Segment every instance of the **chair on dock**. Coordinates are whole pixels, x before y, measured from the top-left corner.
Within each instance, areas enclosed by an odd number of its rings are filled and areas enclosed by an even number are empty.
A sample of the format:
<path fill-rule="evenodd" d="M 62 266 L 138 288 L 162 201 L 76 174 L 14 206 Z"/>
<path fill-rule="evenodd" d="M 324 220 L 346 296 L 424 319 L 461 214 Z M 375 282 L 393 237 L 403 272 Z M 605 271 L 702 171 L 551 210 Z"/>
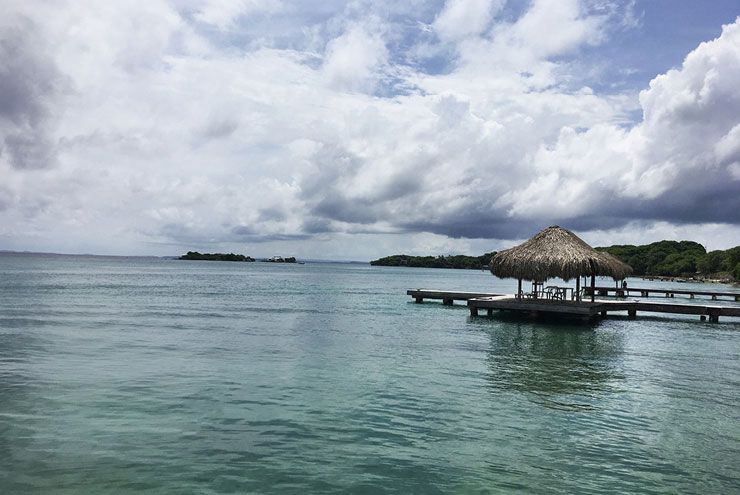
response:
<path fill-rule="evenodd" d="M 547 299 L 564 301 L 568 299 L 568 291 L 573 289 L 566 287 L 553 286 L 549 286 L 544 289 L 547 295 Z M 572 299 L 572 292 L 571 297 Z"/>

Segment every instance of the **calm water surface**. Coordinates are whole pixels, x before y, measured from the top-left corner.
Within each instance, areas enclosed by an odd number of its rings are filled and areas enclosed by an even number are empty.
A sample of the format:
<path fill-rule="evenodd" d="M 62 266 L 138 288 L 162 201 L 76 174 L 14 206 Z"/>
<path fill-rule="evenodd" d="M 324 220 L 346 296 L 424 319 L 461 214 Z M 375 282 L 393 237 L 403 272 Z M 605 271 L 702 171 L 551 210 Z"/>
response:
<path fill-rule="evenodd" d="M 465 307 L 410 303 L 404 289 L 418 287 L 504 292 L 514 287 L 483 272 L 391 268 L 330 264 L 285 265 L 108 258 L 0 255 L 0 494 L 72 493 L 422 493 L 740 493 L 740 323 L 727 320 L 718 324 L 700 323 L 696 317 L 613 317 L 590 325 L 556 324 L 510 318 L 470 318 Z"/>

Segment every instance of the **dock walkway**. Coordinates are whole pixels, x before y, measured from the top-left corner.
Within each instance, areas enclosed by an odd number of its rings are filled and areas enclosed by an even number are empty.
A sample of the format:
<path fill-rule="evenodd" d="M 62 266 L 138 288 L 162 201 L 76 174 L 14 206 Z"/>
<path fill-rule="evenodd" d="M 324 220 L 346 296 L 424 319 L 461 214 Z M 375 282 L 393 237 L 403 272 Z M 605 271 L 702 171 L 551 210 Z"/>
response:
<path fill-rule="evenodd" d="M 413 297 L 416 303 L 422 303 L 424 299 L 442 300 L 444 305 L 452 305 L 455 300 L 460 301 L 468 301 L 469 299 L 476 298 L 501 296 L 501 294 L 497 294 L 474 292 L 452 291 L 444 291 L 433 289 L 409 289 L 406 294 Z"/>
<path fill-rule="evenodd" d="M 740 292 L 721 291 L 706 291 L 686 289 L 654 288 L 633 287 L 625 288 L 619 288 L 603 286 L 598 286 L 594 288 L 596 295 L 608 296 L 607 295 L 613 294 L 617 297 L 627 297 L 633 295 L 641 297 L 648 297 L 652 294 L 661 294 L 668 298 L 672 298 L 676 295 L 687 295 L 691 300 L 698 296 L 702 296 L 709 297 L 714 300 L 725 298 L 736 301 L 740 301 Z M 586 286 L 584 289 L 586 295 L 590 296 L 591 292 L 591 287 Z"/>
<path fill-rule="evenodd" d="M 701 320 L 708 318 L 710 322 L 718 322 L 720 316 L 731 317 L 740 317 L 740 307 L 717 306 L 705 305 L 660 303 L 637 301 L 627 301 L 597 300 L 593 302 L 587 301 L 558 301 L 546 300 L 518 299 L 512 295 L 485 298 L 470 298 L 467 303 L 472 316 L 477 316 L 480 309 L 485 309 L 490 316 L 493 310 L 555 314 L 590 317 L 599 315 L 604 316 L 611 312 L 626 312 L 629 318 L 634 319 L 638 312 L 699 315 Z"/>
<path fill-rule="evenodd" d="M 698 315 L 702 321 L 708 318 L 710 322 L 718 322 L 720 317 L 740 317 L 740 306 L 717 306 L 697 304 L 683 304 L 622 300 L 570 301 L 539 299 L 518 299 L 512 294 L 507 295 L 475 292 L 451 291 L 428 289 L 409 289 L 406 294 L 413 297 L 416 303 L 422 303 L 424 299 L 442 300 L 444 305 L 451 305 L 456 301 L 466 301 L 472 317 L 477 316 L 481 310 L 485 310 L 490 317 L 494 310 L 537 314 L 541 313 L 585 317 L 607 316 L 609 313 L 626 312 L 629 318 L 634 319 L 638 312 Z"/>

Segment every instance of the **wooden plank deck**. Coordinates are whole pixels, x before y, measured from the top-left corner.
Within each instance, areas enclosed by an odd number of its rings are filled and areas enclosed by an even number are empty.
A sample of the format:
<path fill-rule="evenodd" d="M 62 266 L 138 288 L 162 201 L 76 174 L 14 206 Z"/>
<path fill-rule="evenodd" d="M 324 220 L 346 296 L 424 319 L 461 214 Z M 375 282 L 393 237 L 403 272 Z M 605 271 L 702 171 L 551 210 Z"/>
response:
<path fill-rule="evenodd" d="M 591 317 L 598 315 L 605 316 L 610 312 L 627 312 L 629 318 L 635 318 L 638 312 L 699 315 L 702 320 L 708 317 L 710 322 L 718 322 L 720 316 L 740 317 L 740 307 L 714 306 L 691 304 L 671 304 L 637 301 L 627 301 L 597 300 L 593 302 L 587 301 L 563 301 L 524 299 L 518 299 L 511 295 L 506 296 L 471 298 L 467 302 L 471 316 L 477 316 L 480 310 L 485 309 L 491 316 L 495 310 Z"/>
<path fill-rule="evenodd" d="M 740 292 L 724 291 L 706 291 L 687 289 L 653 288 L 637 287 L 620 288 L 604 286 L 598 286 L 594 288 L 597 295 L 608 295 L 613 293 L 618 297 L 624 297 L 634 295 L 641 297 L 648 297 L 652 294 L 661 294 L 668 298 L 672 298 L 675 295 L 687 295 L 691 300 L 698 296 L 704 296 L 709 297 L 713 300 L 717 300 L 723 298 L 728 298 L 735 301 L 740 301 Z M 591 287 L 584 287 L 585 293 L 590 296 Z"/>
<path fill-rule="evenodd" d="M 466 301 L 473 298 L 501 296 L 497 294 L 474 292 L 452 291 L 444 291 L 432 289 L 409 289 L 406 294 L 413 297 L 416 303 L 422 303 L 424 299 L 429 299 L 442 300 L 444 305 L 452 305 L 455 300 L 462 301 Z"/>
<path fill-rule="evenodd" d="M 512 295 L 505 296 L 474 298 L 468 300 L 468 306 L 472 315 L 477 316 L 480 309 L 488 310 L 489 315 L 492 314 L 492 310 L 498 310 L 524 312 L 568 314 L 578 316 L 593 316 L 603 311 L 603 302 L 577 301 L 558 301 L 543 299 L 518 299 Z"/>

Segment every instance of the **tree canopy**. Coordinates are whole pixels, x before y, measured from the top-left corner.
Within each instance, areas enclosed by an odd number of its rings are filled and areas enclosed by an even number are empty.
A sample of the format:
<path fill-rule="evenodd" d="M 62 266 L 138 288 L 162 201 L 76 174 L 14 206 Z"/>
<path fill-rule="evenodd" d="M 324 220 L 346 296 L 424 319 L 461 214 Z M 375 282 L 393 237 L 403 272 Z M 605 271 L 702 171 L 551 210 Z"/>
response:
<path fill-rule="evenodd" d="M 669 241 L 665 240 L 645 245 L 617 245 L 595 248 L 608 252 L 632 266 L 635 275 L 688 276 L 699 274 L 704 276 L 719 275 L 730 276 L 740 281 L 740 246 L 725 250 L 717 250 L 707 253 L 702 245 L 692 241 Z"/>
<path fill-rule="evenodd" d="M 455 255 L 439 256 L 412 256 L 403 254 L 390 256 L 371 261 L 370 264 L 374 266 L 403 266 L 414 267 L 437 268 L 462 269 L 480 269 L 489 265 L 490 259 L 495 255 L 495 251 L 478 256 Z"/>
<path fill-rule="evenodd" d="M 227 254 L 223 253 L 202 253 L 190 251 L 188 253 L 179 257 L 180 260 L 194 260 L 217 261 L 251 262 L 255 262 L 255 259 L 245 255 L 230 253 Z"/>

